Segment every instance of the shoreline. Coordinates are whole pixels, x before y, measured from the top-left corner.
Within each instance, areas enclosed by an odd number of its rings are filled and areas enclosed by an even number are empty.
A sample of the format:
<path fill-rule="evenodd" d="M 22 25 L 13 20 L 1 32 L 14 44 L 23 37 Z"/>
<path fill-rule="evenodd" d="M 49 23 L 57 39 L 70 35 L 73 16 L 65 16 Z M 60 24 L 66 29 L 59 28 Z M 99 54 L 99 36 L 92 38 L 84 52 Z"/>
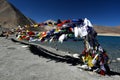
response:
<path fill-rule="evenodd" d="M 114 33 L 98 33 L 98 36 L 113 36 L 120 37 L 120 34 Z"/>

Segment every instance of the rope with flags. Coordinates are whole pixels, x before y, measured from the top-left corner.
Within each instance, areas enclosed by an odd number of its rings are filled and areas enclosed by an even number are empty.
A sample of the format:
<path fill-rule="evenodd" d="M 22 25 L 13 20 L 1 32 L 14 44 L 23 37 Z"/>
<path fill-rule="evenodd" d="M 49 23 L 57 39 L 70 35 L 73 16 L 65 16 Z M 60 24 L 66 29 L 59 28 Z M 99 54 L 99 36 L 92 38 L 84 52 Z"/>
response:
<path fill-rule="evenodd" d="M 36 32 L 30 31 L 23 29 L 18 30 L 17 39 L 22 40 L 28 40 L 29 42 L 36 41 L 46 42 L 47 41 L 51 42 L 54 41 L 60 41 L 58 42 L 63 43 L 64 40 L 69 39 L 75 39 L 73 40 L 80 38 L 83 40 L 84 45 L 84 49 L 81 55 L 79 56 L 83 59 L 81 60 L 85 63 L 79 68 L 95 71 L 100 74 L 102 75 L 106 75 L 105 74 L 110 72 L 109 65 L 108 67 L 109 59 L 109 58 L 107 54 L 106 53 L 106 52 L 101 46 L 98 41 L 96 37 L 97 37 L 97 33 L 94 29 L 92 23 L 91 25 L 90 19 L 89 21 L 86 17 L 85 19 L 77 19 L 67 20 L 61 21 L 60 19 L 56 22 L 58 23 L 48 23 L 48 25 L 55 25 L 55 28 L 52 29 L 47 31 L 41 32 Z M 41 25 L 39 24 L 38 28 L 40 26 L 47 25 L 42 23 Z"/>

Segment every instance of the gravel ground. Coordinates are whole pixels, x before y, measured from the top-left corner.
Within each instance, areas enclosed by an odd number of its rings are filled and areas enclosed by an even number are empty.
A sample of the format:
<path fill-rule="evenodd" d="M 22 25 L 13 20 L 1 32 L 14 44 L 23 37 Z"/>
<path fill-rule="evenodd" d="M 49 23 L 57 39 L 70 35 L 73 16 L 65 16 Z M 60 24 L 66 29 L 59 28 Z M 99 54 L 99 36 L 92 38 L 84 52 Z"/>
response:
<path fill-rule="evenodd" d="M 78 65 L 74 66 L 65 62 L 54 60 L 56 59 L 45 57 L 46 56 L 41 56 L 36 54 L 32 52 L 28 46 L 23 44 L 13 42 L 9 39 L 5 39 L 4 37 L 2 38 L 0 38 L 0 80 L 118 80 L 120 79 L 120 75 L 116 74 L 117 75 L 107 76 L 101 76 L 98 74 L 92 72 L 86 71 L 84 71 L 78 68 L 80 66 Z M 39 52 L 36 53 L 44 54 L 41 51 Z"/>

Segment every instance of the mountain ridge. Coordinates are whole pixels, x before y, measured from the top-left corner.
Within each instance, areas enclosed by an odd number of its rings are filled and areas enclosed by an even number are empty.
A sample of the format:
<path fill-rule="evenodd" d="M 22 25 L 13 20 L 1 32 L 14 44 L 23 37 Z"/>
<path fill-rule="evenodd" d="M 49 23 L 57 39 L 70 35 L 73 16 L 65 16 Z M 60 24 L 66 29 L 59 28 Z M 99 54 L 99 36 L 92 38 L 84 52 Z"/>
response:
<path fill-rule="evenodd" d="M 118 27 L 110 27 L 102 26 L 98 26 L 94 25 L 94 29 L 99 33 L 109 33 L 120 34 L 120 28 Z"/>
<path fill-rule="evenodd" d="M 6 0 L 0 0 L 0 23 L 1 27 L 8 28 L 14 28 L 18 26 L 19 25 L 23 26 L 27 24 L 31 24 L 32 23 L 28 20 L 30 19 L 28 18 L 23 14 L 19 11 L 20 10 L 16 8 L 16 7 Z"/>

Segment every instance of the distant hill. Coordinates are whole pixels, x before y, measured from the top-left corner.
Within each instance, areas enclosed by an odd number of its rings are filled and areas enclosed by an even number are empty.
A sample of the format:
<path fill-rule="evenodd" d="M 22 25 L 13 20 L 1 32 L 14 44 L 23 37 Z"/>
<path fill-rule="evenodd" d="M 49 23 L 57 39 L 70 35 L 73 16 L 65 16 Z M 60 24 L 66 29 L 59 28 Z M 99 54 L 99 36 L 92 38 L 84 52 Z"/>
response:
<path fill-rule="evenodd" d="M 112 27 L 100 26 L 94 25 L 95 30 L 99 33 L 111 33 L 120 34 L 120 27 Z"/>
<path fill-rule="evenodd" d="M 29 18 L 28 18 L 24 15 L 14 6 L 6 0 L 0 0 L 0 26 L 6 28 L 14 28 L 18 26 L 19 25 L 24 26 L 22 25 L 31 24 L 31 22 L 35 23 L 35 21 L 34 21 Z"/>
<path fill-rule="evenodd" d="M 118 29 L 120 29 L 120 26 L 117 26 L 119 27 L 115 27 Z"/>
<path fill-rule="evenodd" d="M 50 23 L 56 23 L 56 21 L 49 19 L 51 20 L 47 20 L 43 22 L 46 23 L 52 22 Z"/>

